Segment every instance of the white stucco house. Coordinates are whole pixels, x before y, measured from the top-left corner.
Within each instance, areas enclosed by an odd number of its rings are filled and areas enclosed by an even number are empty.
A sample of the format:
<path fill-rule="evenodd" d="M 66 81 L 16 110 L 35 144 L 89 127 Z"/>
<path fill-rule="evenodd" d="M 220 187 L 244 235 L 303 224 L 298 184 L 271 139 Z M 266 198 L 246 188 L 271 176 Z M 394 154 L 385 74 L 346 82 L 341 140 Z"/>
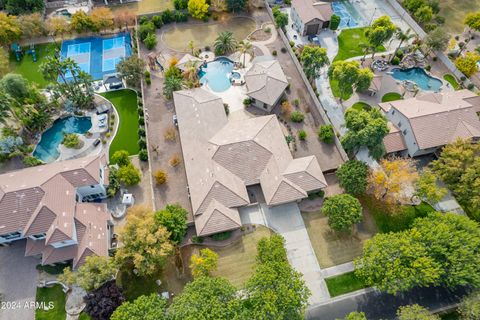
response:
<path fill-rule="evenodd" d="M 331 3 L 321 1 L 315 2 L 311 0 L 292 0 L 291 11 L 290 17 L 293 25 L 291 26 L 302 36 L 312 36 L 320 33 L 322 29 L 328 28 L 333 14 Z"/>

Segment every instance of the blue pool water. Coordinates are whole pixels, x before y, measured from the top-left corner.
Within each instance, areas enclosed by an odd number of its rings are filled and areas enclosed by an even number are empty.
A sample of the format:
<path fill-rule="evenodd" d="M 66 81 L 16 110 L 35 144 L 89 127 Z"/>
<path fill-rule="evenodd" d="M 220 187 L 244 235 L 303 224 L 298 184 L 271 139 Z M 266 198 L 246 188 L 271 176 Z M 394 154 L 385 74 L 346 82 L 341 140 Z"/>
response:
<path fill-rule="evenodd" d="M 96 37 L 80 38 L 64 41 L 61 48 L 61 54 L 62 58 L 70 58 L 77 62 L 81 70 L 91 75 L 94 80 L 102 79 L 105 74 L 114 73 L 118 62 L 123 58 L 129 57 L 132 53 L 130 33 L 120 33 L 115 35 L 107 37 Z M 67 78 L 71 78 L 71 74 L 67 74 Z"/>
<path fill-rule="evenodd" d="M 65 118 L 56 120 L 51 127 L 42 134 L 40 142 L 37 145 L 34 151 L 33 156 L 47 163 L 51 162 L 57 159 L 59 155 L 58 147 L 63 140 L 63 133 L 75 133 L 84 134 L 92 127 L 91 118 L 89 117 L 79 117 L 71 116 Z"/>
<path fill-rule="evenodd" d="M 442 86 L 442 81 L 436 78 L 429 75 L 421 68 L 415 67 L 416 68 L 404 69 L 396 68 L 392 69 L 392 75 L 394 79 L 402 81 L 404 80 L 408 80 L 416 83 L 419 88 L 425 91 L 439 91 Z"/>
<path fill-rule="evenodd" d="M 234 64 L 229 58 L 222 57 L 206 64 L 199 72 L 200 83 L 204 84 L 206 83 L 211 90 L 215 92 L 221 92 L 225 91 L 230 88 L 231 84 L 230 79 L 230 75 L 232 72 Z"/>
<path fill-rule="evenodd" d="M 333 12 L 341 18 L 339 29 L 353 28 L 358 27 L 362 27 L 366 25 L 366 23 L 362 17 L 353 4 L 347 1 L 338 1 L 331 4 Z"/>

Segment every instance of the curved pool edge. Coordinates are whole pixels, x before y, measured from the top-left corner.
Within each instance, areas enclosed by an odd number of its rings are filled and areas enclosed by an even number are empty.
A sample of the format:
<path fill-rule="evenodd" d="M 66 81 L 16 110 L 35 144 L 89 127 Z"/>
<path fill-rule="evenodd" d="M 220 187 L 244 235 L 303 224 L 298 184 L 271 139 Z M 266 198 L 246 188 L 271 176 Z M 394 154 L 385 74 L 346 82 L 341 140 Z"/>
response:
<path fill-rule="evenodd" d="M 435 76 L 431 74 L 431 72 L 424 69 L 424 68 L 419 67 L 403 68 L 399 67 L 395 67 L 388 70 L 388 73 L 394 80 L 399 81 L 403 81 L 408 80 L 416 83 L 419 88 L 423 91 L 428 91 L 437 92 L 442 91 L 444 86 L 446 85 L 446 81 Z M 400 79 L 396 79 L 393 75 L 394 70 L 405 71 L 413 70 L 415 69 L 422 70 L 423 73 L 428 77 L 435 80 L 439 81 L 442 85 L 436 90 L 426 90 L 420 87 L 415 81 L 408 79 L 403 79 L 405 80 Z"/>

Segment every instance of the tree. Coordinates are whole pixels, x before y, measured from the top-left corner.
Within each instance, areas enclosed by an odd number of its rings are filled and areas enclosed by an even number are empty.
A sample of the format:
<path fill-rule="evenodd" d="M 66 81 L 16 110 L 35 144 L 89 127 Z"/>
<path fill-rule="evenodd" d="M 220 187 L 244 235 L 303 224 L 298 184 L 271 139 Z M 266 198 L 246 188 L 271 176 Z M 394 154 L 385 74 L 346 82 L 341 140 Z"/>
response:
<path fill-rule="evenodd" d="M 243 56 L 243 66 L 245 69 L 245 64 L 246 54 L 254 55 L 253 54 L 253 47 L 252 43 L 246 40 L 243 40 L 238 43 L 238 50 Z"/>
<path fill-rule="evenodd" d="M 109 8 L 105 7 L 94 7 L 90 13 L 90 17 L 92 21 L 94 28 L 98 31 L 106 30 L 108 29 L 112 29 L 114 25 L 114 19 L 112 11 Z"/>
<path fill-rule="evenodd" d="M 149 33 L 145 39 L 144 38 L 143 42 L 148 50 L 151 50 L 155 48 L 157 44 L 157 39 L 155 34 L 153 33 Z"/>
<path fill-rule="evenodd" d="M 124 26 L 128 31 L 129 26 L 134 25 L 136 20 L 136 16 L 131 10 L 127 9 L 122 9 L 120 10 L 116 10 L 113 18 L 114 20 L 114 25 L 119 28 L 123 28 Z"/>
<path fill-rule="evenodd" d="M 118 170 L 117 175 L 120 182 L 127 186 L 130 186 L 138 184 L 141 180 L 141 175 L 140 170 L 135 167 L 132 163 L 127 164 L 129 165 L 121 166 Z"/>
<path fill-rule="evenodd" d="M 371 44 L 373 49 L 372 58 L 373 59 L 375 53 L 377 48 L 385 43 L 391 39 L 397 29 L 395 25 L 391 20 L 390 16 L 385 15 L 380 17 L 373 22 L 371 26 L 367 29 L 366 33 L 367 41 Z"/>
<path fill-rule="evenodd" d="M 205 18 L 208 13 L 209 4 L 207 4 L 206 0 L 189 0 L 188 3 L 188 11 L 193 18 L 199 19 L 201 20 Z"/>
<path fill-rule="evenodd" d="M 47 19 L 46 24 L 46 28 L 49 34 L 54 40 L 56 43 L 56 38 L 58 35 L 63 42 L 64 35 L 70 33 L 69 22 L 66 17 L 62 16 L 52 16 Z"/>
<path fill-rule="evenodd" d="M 411 29 L 408 29 L 404 32 L 401 28 L 397 28 L 396 32 L 395 33 L 395 38 L 400 41 L 392 56 L 392 60 L 396 55 L 396 54 L 401 47 L 404 42 L 407 42 L 414 37 L 416 36 L 414 35 L 416 34 L 412 33 Z M 390 62 L 392 61 L 391 59 Z"/>
<path fill-rule="evenodd" d="M 5 49 L 0 47 L 0 78 L 4 77 L 9 71 L 9 58 L 8 54 Z"/>
<path fill-rule="evenodd" d="M 480 31 L 480 11 L 476 12 L 472 12 L 468 14 L 467 15 L 464 20 L 464 22 L 467 26 L 476 31 Z"/>
<path fill-rule="evenodd" d="M 382 159 L 380 162 L 380 167 L 372 170 L 369 176 L 369 186 L 375 198 L 391 204 L 396 203 L 404 203 L 411 200 L 407 197 L 404 191 L 417 182 L 419 177 L 415 167 L 414 161 L 409 158 L 395 158 L 393 159 Z"/>
<path fill-rule="evenodd" d="M 320 75 L 321 68 L 329 64 L 329 61 L 326 48 L 323 48 L 319 46 L 306 45 L 303 49 L 300 57 L 300 61 L 302 62 L 305 73 L 311 82 Z"/>
<path fill-rule="evenodd" d="M 117 71 L 122 78 L 125 79 L 127 86 L 135 88 L 140 88 L 140 82 L 142 78 L 145 68 L 145 62 L 140 58 L 136 55 L 132 55 L 127 58 L 123 58 L 116 66 Z"/>
<path fill-rule="evenodd" d="M 173 252 L 173 245 L 169 239 L 170 235 L 167 229 L 158 222 L 154 213 L 148 208 L 141 206 L 134 206 L 128 210 L 127 221 L 125 225 L 119 232 L 119 238 L 123 245 L 117 251 L 115 258 L 116 262 L 121 265 L 125 263 L 132 263 L 139 275 L 148 275 L 152 274 L 165 265 L 168 257 Z"/>
<path fill-rule="evenodd" d="M 340 166 L 337 171 L 336 174 L 339 179 L 340 186 L 349 194 L 357 195 L 365 193 L 368 181 L 367 179 L 368 175 L 368 166 L 364 162 L 355 160 L 349 160 Z"/>
<path fill-rule="evenodd" d="M 88 14 L 81 10 L 79 10 L 74 13 L 71 17 L 70 24 L 71 29 L 77 32 L 78 33 L 84 33 L 92 31 L 97 31 L 97 27 L 92 19 Z"/>
<path fill-rule="evenodd" d="M 397 311 L 398 320 L 440 320 L 440 317 L 436 315 L 431 314 L 429 310 L 417 304 L 415 304 L 411 305 L 401 306 Z"/>
<path fill-rule="evenodd" d="M 175 244 L 180 243 L 185 235 L 187 228 L 187 217 L 188 213 L 186 209 L 182 208 L 179 204 L 167 204 L 165 208 L 155 213 L 156 220 L 170 232 L 170 240 Z"/>
<path fill-rule="evenodd" d="M 414 14 L 415 17 L 419 22 L 424 23 L 431 21 L 433 17 L 433 12 L 432 8 L 428 5 L 424 5 L 416 10 Z"/>
<path fill-rule="evenodd" d="M 165 77 L 163 92 L 166 98 L 169 100 L 173 98 L 173 92 L 177 91 L 182 89 L 183 85 L 183 80 L 181 77 L 177 77 L 171 76 L 173 77 Z"/>
<path fill-rule="evenodd" d="M 28 97 L 30 92 L 29 93 L 30 87 L 28 82 L 22 75 L 13 73 L 9 73 L 3 77 L 0 81 L 0 88 L 7 94 L 12 98 L 18 100 L 22 101 Z"/>
<path fill-rule="evenodd" d="M 346 151 L 353 154 L 357 153 L 360 147 L 364 146 L 368 148 L 370 156 L 371 156 L 378 160 L 385 152 L 383 141 L 383 139 L 389 130 L 385 116 L 378 109 L 372 109 L 368 111 L 349 108 L 345 114 L 346 128 L 348 129 L 347 133 L 341 138 L 341 142 Z"/>
<path fill-rule="evenodd" d="M 459 312 L 462 320 L 475 320 L 480 318 L 480 291 L 474 291 L 469 295 L 463 298 L 458 308 L 458 312 Z"/>
<path fill-rule="evenodd" d="M 437 179 L 434 173 L 429 169 L 425 169 L 421 174 L 416 186 L 417 193 L 421 198 L 425 199 L 429 202 L 433 202 L 434 203 L 440 201 L 448 192 L 446 188 L 440 187 L 437 183 Z"/>
<path fill-rule="evenodd" d="M 335 61 L 331 66 L 329 70 L 329 75 L 330 79 L 337 81 L 340 92 L 340 101 L 343 101 L 343 97 L 350 95 L 355 87 L 358 91 L 363 91 L 368 89 L 373 78 L 373 72 L 369 69 L 361 69 L 360 64 L 356 61 L 349 61 L 341 60 L 339 61 Z"/>
<path fill-rule="evenodd" d="M 188 0 L 173 0 L 174 4 L 175 10 L 184 10 L 188 8 Z"/>
<path fill-rule="evenodd" d="M 360 203 L 357 199 L 352 196 L 348 194 L 341 194 L 326 198 L 322 208 L 322 212 L 328 217 L 328 223 L 331 228 L 336 231 L 346 231 L 350 230 L 353 225 L 361 221 L 363 217 L 362 210 Z"/>
<path fill-rule="evenodd" d="M 230 53 L 234 51 L 237 45 L 237 42 L 234 37 L 232 32 L 228 31 L 224 31 L 219 33 L 214 43 L 215 53 L 217 55 L 224 55 Z"/>
<path fill-rule="evenodd" d="M 438 51 L 442 52 L 446 50 L 447 49 L 450 38 L 450 36 L 444 29 L 440 28 L 436 28 L 432 31 L 425 37 L 424 42 L 428 49 L 427 54 L 428 55 L 432 51 Z"/>
<path fill-rule="evenodd" d="M 93 319 L 98 320 L 109 320 L 112 314 L 118 307 L 124 303 L 125 299 L 120 288 L 116 285 L 115 280 L 110 280 L 112 281 L 107 282 L 97 289 L 87 294 L 84 298 L 86 305 L 84 311 L 89 316 Z"/>
<path fill-rule="evenodd" d="M 227 4 L 226 0 L 212 0 L 210 8 L 214 11 L 220 12 L 228 10 L 227 9 Z M 242 1 L 244 0 L 240 0 Z"/>
<path fill-rule="evenodd" d="M 227 9 L 228 11 L 233 13 L 244 10 L 247 3 L 247 1 L 245 0 L 226 0 L 227 2 Z"/>
<path fill-rule="evenodd" d="M 68 267 L 63 270 L 63 274 L 59 275 L 59 281 L 71 286 L 75 284 L 83 288 L 87 292 L 98 288 L 105 282 L 113 279 L 117 270 L 110 258 L 102 256 L 91 255 L 86 257 L 84 264 L 79 267 L 77 271 L 74 272 Z"/>
<path fill-rule="evenodd" d="M 264 237 L 259 240 L 257 244 L 257 253 L 256 260 L 258 264 L 268 264 L 272 262 L 288 262 L 287 257 L 287 253 L 285 247 L 285 240 L 280 234 L 274 234 L 269 237 Z"/>
<path fill-rule="evenodd" d="M 330 22 L 330 26 L 329 24 L 330 29 L 334 31 L 338 29 L 339 26 L 341 21 L 341 17 L 335 14 L 334 13 L 331 17 Z"/>
<path fill-rule="evenodd" d="M 200 249 L 200 255 L 194 254 L 192 255 L 190 261 L 190 267 L 192 274 L 194 278 L 210 276 L 211 272 L 217 269 L 218 263 L 218 254 L 208 248 Z"/>
<path fill-rule="evenodd" d="M 274 17 L 274 21 L 277 27 L 283 30 L 288 23 L 288 14 L 284 13 L 283 13 L 280 11 L 278 6 L 276 6 L 272 8 L 272 12 Z"/>
<path fill-rule="evenodd" d="M 186 284 L 181 294 L 174 298 L 173 302 L 168 310 L 169 319 L 174 320 L 190 320 L 203 319 L 207 320 L 226 319 L 233 319 L 239 312 L 239 301 L 236 297 L 236 288 L 225 279 L 221 278 L 207 277 L 199 277 Z"/>
<path fill-rule="evenodd" d="M 45 4 L 44 0 L 4 0 L 0 2 L 0 7 L 2 7 L 10 14 L 14 15 L 27 14 L 35 12 L 43 12 L 44 8 L 45 8 Z"/>
<path fill-rule="evenodd" d="M 351 312 L 343 319 L 346 320 L 367 320 L 366 316 L 364 312 Z"/>
<path fill-rule="evenodd" d="M 121 166 L 125 166 L 130 164 L 131 162 L 130 160 L 128 151 L 124 150 L 117 150 L 119 151 L 115 151 L 111 157 L 110 162 L 112 164 L 116 164 L 121 167 Z"/>
<path fill-rule="evenodd" d="M 334 134 L 333 126 L 330 124 L 326 125 L 321 125 L 318 130 L 318 138 L 323 142 L 330 144 L 334 142 L 335 132 Z"/>
<path fill-rule="evenodd" d="M 480 55 L 474 52 L 467 52 L 464 56 L 460 56 L 456 58 L 455 62 L 455 66 L 463 73 L 468 77 L 469 77 L 478 72 L 478 67 L 477 63 L 480 59 Z"/>
<path fill-rule="evenodd" d="M 132 320 L 163 320 L 167 319 L 165 312 L 167 305 L 167 300 L 161 297 L 157 293 L 153 293 L 149 295 L 144 295 L 140 296 L 132 302 L 128 301 L 125 302 L 116 309 L 111 316 L 110 320 L 123 320 L 127 319 Z"/>
<path fill-rule="evenodd" d="M 10 16 L 3 12 L 0 12 L 0 46 L 4 46 L 4 47 L 8 46 L 13 42 L 19 39 L 21 35 L 21 28 L 15 16 Z"/>
<path fill-rule="evenodd" d="M 33 14 L 18 16 L 18 22 L 21 28 L 22 38 L 26 39 L 30 39 L 35 38 L 46 35 L 47 33 L 46 25 L 45 21 L 40 13 L 31 13 Z"/>

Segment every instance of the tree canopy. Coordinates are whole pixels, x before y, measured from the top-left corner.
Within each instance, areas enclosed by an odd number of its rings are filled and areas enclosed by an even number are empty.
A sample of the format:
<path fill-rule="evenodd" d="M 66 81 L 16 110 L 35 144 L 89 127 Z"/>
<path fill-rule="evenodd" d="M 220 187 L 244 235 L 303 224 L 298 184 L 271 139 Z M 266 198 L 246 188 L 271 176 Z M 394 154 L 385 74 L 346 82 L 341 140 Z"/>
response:
<path fill-rule="evenodd" d="M 437 202 L 443 198 L 448 192 L 446 188 L 440 187 L 437 183 L 437 179 L 435 175 L 429 168 L 423 170 L 417 183 L 416 187 L 418 195 L 429 202 Z"/>
<path fill-rule="evenodd" d="M 0 3 L 0 8 L 4 8 L 8 13 L 14 15 L 27 14 L 35 12 L 42 12 L 45 7 L 45 0 L 2 0 Z"/>
<path fill-rule="evenodd" d="M 480 290 L 479 292 L 478 290 L 473 292 L 467 296 L 463 298 L 458 308 L 458 312 L 460 313 L 461 317 L 462 320 L 475 320 L 480 319 Z"/>
<path fill-rule="evenodd" d="M 340 91 L 340 100 L 342 100 L 344 96 L 351 93 L 354 89 L 358 91 L 364 91 L 368 89 L 373 79 L 373 73 L 370 69 L 366 68 L 360 68 L 360 65 L 358 61 L 352 61 L 341 60 L 333 62 L 329 70 L 329 77 L 334 80 L 338 83 L 338 87 Z"/>
<path fill-rule="evenodd" d="M 193 18 L 199 19 L 203 19 L 208 13 L 209 4 L 204 0 L 189 0 L 188 3 L 188 11 Z"/>
<path fill-rule="evenodd" d="M 126 82 L 128 87 L 139 88 L 140 86 L 140 82 L 144 73 L 145 67 L 145 62 L 136 55 L 131 55 L 130 57 L 122 59 L 116 66 L 117 71 L 120 75 Z"/>
<path fill-rule="evenodd" d="M 20 24 L 14 16 L 10 16 L 3 12 L 0 12 L 0 46 L 8 46 L 14 41 L 19 39 L 22 33 Z"/>
<path fill-rule="evenodd" d="M 59 281 L 69 285 L 78 285 L 87 291 L 87 292 L 98 288 L 105 282 L 114 278 L 117 270 L 111 259 L 107 257 L 94 255 L 86 257 L 84 264 L 79 267 L 77 271 L 72 272 L 70 267 L 65 268 L 63 273 L 59 277 Z"/>
<path fill-rule="evenodd" d="M 401 306 L 397 311 L 398 320 L 440 320 L 440 317 L 436 315 L 431 314 L 429 310 L 417 304 L 415 304 L 411 305 Z"/>
<path fill-rule="evenodd" d="M 468 14 L 467 15 L 465 18 L 464 23 L 473 30 L 480 31 L 480 11 L 476 11 L 478 12 L 472 12 Z"/>
<path fill-rule="evenodd" d="M 184 236 L 186 232 L 187 228 L 186 221 L 188 212 L 178 204 L 167 204 L 165 208 L 155 213 L 155 217 L 157 221 L 167 229 L 171 233 L 170 238 L 173 243 L 180 243 Z"/>
<path fill-rule="evenodd" d="M 375 49 L 391 39 L 397 29 L 396 25 L 392 22 L 390 16 L 385 15 L 380 17 L 373 21 L 371 25 L 367 30 L 365 34 L 369 42 L 372 47 L 373 51 L 372 58 L 375 52 Z"/>
<path fill-rule="evenodd" d="M 147 296 L 143 295 L 139 297 L 132 302 L 128 301 L 125 302 L 116 309 L 111 316 L 110 320 L 126 320 L 124 319 L 133 320 L 162 320 L 167 319 L 165 312 L 167 304 L 167 301 L 161 297 L 156 293 Z"/>
<path fill-rule="evenodd" d="M 346 231 L 350 229 L 356 223 L 360 222 L 363 216 L 362 213 L 362 209 L 359 200 L 348 194 L 340 194 L 332 197 L 326 198 L 322 208 L 322 212 L 328 217 L 328 223 L 331 228 L 336 231 Z"/>
<path fill-rule="evenodd" d="M 366 316 L 364 312 L 351 312 L 343 319 L 346 320 L 367 320 Z"/>
<path fill-rule="evenodd" d="M 245 9 L 247 2 L 246 0 L 227 0 L 227 10 L 230 12 L 237 12 L 245 10 Z"/>
<path fill-rule="evenodd" d="M 455 66 L 463 73 L 468 77 L 469 77 L 478 72 L 478 67 L 477 62 L 480 61 L 480 56 L 478 53 L 474 52 L 466 52 L 465 56 L 460 56 L 456 58 L 455 62 Z"/>
<path fill-rule="evenodd" d="M 190 267 L 193 277 L 196 278 L 204 276 L 210 276 L 210 273 L 216 269 L 218 265 L 218 254 L 208 248 L 203 248 L 205 249 L 201 249 L 199 254 L 192 254 L 190 261 Z"/>
<path fill-rule="evenodd" d="M 222 31 L 224 32 L 220 32 L 215 40 L 214 44 L 215 52 L 218 55 L 224 55 L 230 53 L 234 51 L 237 45 L 237 42 L 232 32 L 228 31 Z"/>
<path fill-rule="evenodd" d="M 306 45 L 303 49 L 300 56 L 300 60 L 303 64 L 303 68 L 307 77 L 312 81 L 320 75 L 321 68 L 329 64 L 329 61 L 326 48 L 323 48 L 319 46 Z"/>
<path fill-rule="evenodd" d="M 442 52 L 446 50 L 448 46 L 448 44 L 450 40 L 450 36 L 444 29 L 440 28 L 436 28 L 432 31 L 425 37 L 424 42 L 427 47 L 429 51 L 438 51 Z"/>
<path fill-rule="evenodd" d="M 368 167 L 364 162 L 356 160 L 349 160 L 340 166 L 336 173 L 336 174 L 339 179 L 340 186 L 348 193 L 351 194 L 356 195 L 365 193 L 367 187 Z"/>

